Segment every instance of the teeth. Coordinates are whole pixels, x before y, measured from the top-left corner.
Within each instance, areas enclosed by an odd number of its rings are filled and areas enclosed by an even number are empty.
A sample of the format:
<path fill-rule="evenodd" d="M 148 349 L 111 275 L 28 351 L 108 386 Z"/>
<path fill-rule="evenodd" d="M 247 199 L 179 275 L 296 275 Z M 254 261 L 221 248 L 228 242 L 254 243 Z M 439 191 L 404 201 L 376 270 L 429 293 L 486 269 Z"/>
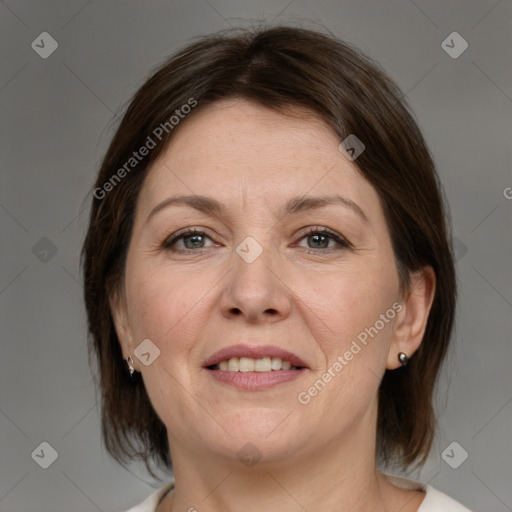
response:
<path fill-rule="evenodd" d="M 278 358 L 276 357 L 271 359 L 271 369 L 274 370 L 280 370 L 282 366 L 282 362 L 281 358 Z"/>
<path fill-rule="evenodd" d="M 245 357 L 241 357 L 239 360 L 239 371 L 242 372 L 253 372 L 255 368 L 255 360 L 250 358 Z"/>
<path fill-rule="evenodd" d="M 272 370 L 271 362 L 271 358 L 269 357 L 264 357 L 266 358 L 258 359 L 255 361 L 254 370 L 257 372 L 267 372 Z"/>
<path fill-rule="evenodd" d="M 223 371 L 242 372 L 265 372 L 283 370 L 296 370 L 297 368 L 291 365 L 290 361 L 284 361 L 280 358 L 276 357 L 264 357 L 259 359 L 255 359 L 247 357 L 234 357 L 228 360 L 223 360 L 216 365 L 216 369 Z"/>
<path fill-rule="evenodd" d="M 239 371 L 239 358 L 231 358 L 228 362 L 228 371 L 235 371 L 235 372 Z"/>

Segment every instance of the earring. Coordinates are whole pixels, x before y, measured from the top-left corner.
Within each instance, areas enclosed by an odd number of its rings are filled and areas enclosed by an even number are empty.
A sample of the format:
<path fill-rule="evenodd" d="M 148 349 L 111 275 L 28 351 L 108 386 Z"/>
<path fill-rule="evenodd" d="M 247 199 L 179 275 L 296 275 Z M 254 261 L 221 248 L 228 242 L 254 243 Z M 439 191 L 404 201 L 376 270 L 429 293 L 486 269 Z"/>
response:
<path fill-rule="evenodd" d="M 404 367 L 408 365 L 409 357 L 403 352 L 399 352 L 398 355 L 398 359 L 402 366 Z"/>
<path fill-rule="evenodd" d="M 130 377 L 132 377 L 135 370 L 133 364 L 133 359 L 130 354 L 130 356 L 126 357 L 125 360 L 127 362 L 128 368 L 130 375 Z"/>

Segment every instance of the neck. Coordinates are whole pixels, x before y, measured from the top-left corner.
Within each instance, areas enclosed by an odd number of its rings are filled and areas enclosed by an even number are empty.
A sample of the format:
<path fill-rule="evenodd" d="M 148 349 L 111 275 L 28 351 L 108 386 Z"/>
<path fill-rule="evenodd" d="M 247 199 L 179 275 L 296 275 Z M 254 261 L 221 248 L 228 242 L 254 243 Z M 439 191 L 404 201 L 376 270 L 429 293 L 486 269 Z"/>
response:
<path fill-rule="evenodd" d="M 387 509 L 390 505 L 403 504 L 412 497 L 403 495 L 401 500 L 391 488 L 404 494 L 389 483 L 385 477 L 377 472 L 375 462 L 375 439 L 365 435 L 366 429 L 357 429 L 353 434 L 345 437 L 345 441 L 334 438 L 329 443 L 319 440 L 318 445 L 307 450 L 303 449 L 284 460 L 270 462 L 263 459 L 250 468 L 244 466 L 237 460 L 231 460 L 215 455 L 205 456 L 192 447 L 169 440 L 173 456 L 176 485 L 175 490 L 167 496 L 158 508 L 158 512 L 174 512 L 179 510 L 225 512 L 243 510 L 249 512 L 278 510 L 282 512 L 302 510 L 347 510 L 358 512 Z"/>

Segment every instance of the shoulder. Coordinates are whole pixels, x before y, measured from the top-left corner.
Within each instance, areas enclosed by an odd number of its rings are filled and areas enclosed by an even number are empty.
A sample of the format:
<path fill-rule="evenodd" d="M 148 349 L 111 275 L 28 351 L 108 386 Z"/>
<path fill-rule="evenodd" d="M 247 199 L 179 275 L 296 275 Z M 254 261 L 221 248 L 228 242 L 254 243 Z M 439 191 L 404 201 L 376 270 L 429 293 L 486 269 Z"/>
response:
<path fill-rule="evenodd" d="M 417 512 L 471 512 L 468 508 L 457 502 L 445 494 L 435 489 L 429 485 L 423 485 L 417 482 L 394 476 L 386 475 L 388 479 L 398 486 L 404 488 L 421 488 L 426 492 L 425 497 Z M 174 488 L 174 481 L 171 481 L 158 489 L 138 505 L 125 512 L 155 512 L 158 505 L 165 495 Z"/>
<path fill-rule="evenodd" d="M 155 512 L 157 507 L 160 502 L 168 492 L 174 488 L 174 481 L 171 481 L 158 489 L 145 499 L 143 502 L 128 510 L 125 512 Z"/>
<path fill-rule="evenodd" d="M 425 485 L 408 479 L 387 474 L 385 475 L 389 481 L 398 487 L 406 489 L 421 489 L 425 492 L 425 496 L 417 512 L 471 512 L 469 509 L 453 499 L 429 485 Z"/>
<path fill-rule="evenodd" d="M 417 512 L 470 512 L 470 510 L 458 502 L 454 500 L 445 494 L 427 485 L 425 487 L 426 495 L 423 502 Z"/>

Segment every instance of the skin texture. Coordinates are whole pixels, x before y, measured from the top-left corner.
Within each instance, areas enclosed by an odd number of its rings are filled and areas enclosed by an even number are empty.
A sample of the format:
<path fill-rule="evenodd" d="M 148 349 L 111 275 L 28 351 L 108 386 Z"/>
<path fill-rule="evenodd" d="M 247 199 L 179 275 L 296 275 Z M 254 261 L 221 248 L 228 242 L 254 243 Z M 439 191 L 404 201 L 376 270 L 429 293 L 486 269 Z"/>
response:
<path fill-rule="evenodd" d="M 209 106 L 182 122 L 163 155 L 153 164 L 139 196 L 123 288 L 110 299 L 123 356 L 131 355 L 142 340 L 149 339 L 160 349 L 160 356 L 147 367 L 134 356 L 135 370 L 140 371 L 154 408 L 167 428 L 177 487 L 161 503 L 158 510 L 260 511 L 267 510 L 417 510 L 424 492 L 399 490 L 375 470 L 375 442 L 378 386 L 385 370 L 399 368 L 397 353 L 413 354 L 421 342 L 436 283 L 431 268 L 412 276 L 411 288 L 402 294 L 388 230 L 377 192 L 338 148 L 339 138 L 320 120 L 303 112 L 277 113 L 242 100 L 228 100 Z M 241 342 L 253 346 L 272 344 L 297 354 L 309 368 L 296 380 L 262 391 L 242 391 L 215 381 L 201 365 L 215 351 Z M 297 399 L 348 350 L 355 339 L 398 302 L 403 308 L 355 355 L 307 405 Z M 285 215 L 282 210 L 291 197 L 332 195 L 336 193 L 358 205 L 366 219 L 342 203 Z M 148 217 L 157 204 L 176 194 L 212 196 L 226 208 L 222 215 L 198 211 L 188 206 L 168 206 Z M 235 250 L 247 236 L 255 239 L 264 251 L 251 263 L 245 262 Z M 259 461 L 249 468 L 236 455 L 248 442 L 257 446 Z M 331 239 L 307 235 L 308 227 L 329 229 L 351 243 L 347 248 Z M 208 237 L 180 239 L 171 247 L 163 247 L 170 236 L 192 226 Z"/>

